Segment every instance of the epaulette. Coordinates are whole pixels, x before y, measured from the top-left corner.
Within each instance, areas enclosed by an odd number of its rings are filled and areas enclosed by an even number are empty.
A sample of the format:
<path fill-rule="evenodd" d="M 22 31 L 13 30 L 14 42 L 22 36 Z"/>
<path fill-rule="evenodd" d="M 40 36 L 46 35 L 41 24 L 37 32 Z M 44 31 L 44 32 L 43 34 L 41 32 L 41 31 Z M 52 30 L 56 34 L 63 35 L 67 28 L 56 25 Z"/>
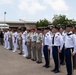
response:
<path fill-rule="evenodd" d="M 60 35 L 59 32 L 58 35 Z"/>

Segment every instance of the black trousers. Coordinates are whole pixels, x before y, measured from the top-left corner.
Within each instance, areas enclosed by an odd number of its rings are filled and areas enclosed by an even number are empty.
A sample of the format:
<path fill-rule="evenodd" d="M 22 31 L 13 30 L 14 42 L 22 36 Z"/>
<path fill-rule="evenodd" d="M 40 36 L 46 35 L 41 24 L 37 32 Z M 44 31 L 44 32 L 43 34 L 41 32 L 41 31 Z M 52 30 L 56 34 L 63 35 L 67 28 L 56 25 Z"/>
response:
<path fill-rule="evenodd" d="M 48 66 L 46 67 L 50 66 L 50 51 L 48 50 L 48 46 L 46 44 L 43 48 L 43 50 L 45 61 L 45 66 Z"/>
<path fill-rule="evenodd" d="M 59 53 L 60 59 L 60 64 L 64 64 L 64 59 L 65 61 L 64 54 L 64 49 L 65 51 L 64 47 L 64 45 L 60 54 Z"/>
<path fill-rule="evenodd" d="M 72 75 L 73 71 L 73 57 L 71 55 L 71 50 L 74 50 L 72 48 L 69 48 L 65 49 L 65 57 L 66 67 L 68 75 Z"/>
<path fill-rule="evenodd" d="M 59 63 L 60 65 L 59 58 L 58 47 L 57 46 L 53 46 L 52 49 L 52 53 L 55 66 L 54 70 L 59 71 Z"/>

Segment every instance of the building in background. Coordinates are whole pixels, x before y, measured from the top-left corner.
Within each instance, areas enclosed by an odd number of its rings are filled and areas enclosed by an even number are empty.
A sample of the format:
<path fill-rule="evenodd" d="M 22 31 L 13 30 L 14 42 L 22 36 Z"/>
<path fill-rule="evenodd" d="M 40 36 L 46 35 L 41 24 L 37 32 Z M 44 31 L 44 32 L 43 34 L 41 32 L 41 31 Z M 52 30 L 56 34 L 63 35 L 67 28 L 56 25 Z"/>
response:
<path fill-rule="evenodd" d="M 17 28 L 24 27 L 31 28 L 35 28 L 36 26 L 35 27 L 36 22 L 30 21 L 23 22 L 21 21 L 7 21 L 4 23 L 4 21 L 0 21 L 0 24 L 6 24 L 9 25 L 9 28 Z"/>

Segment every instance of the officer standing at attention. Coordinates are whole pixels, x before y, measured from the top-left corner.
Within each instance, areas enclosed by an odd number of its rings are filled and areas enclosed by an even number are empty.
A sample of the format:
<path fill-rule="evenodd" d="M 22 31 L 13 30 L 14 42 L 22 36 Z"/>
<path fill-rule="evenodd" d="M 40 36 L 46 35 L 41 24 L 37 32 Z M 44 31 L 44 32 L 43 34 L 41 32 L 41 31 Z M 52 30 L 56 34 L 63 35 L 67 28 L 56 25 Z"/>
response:
<path fill-rule="evenodd" d="M 10 45 L 9 38 L 9 28 L 7 31 L 7 49 L 10 49 Z"/>
<path fill-rule="evenodd" d="M 14 28 L 12 36 L 13 46 L 13 52 L 16 52 L 17 50 L 17 30 L 15 29 Z"/>
<path fill-rule="evenodd" d="M 20 52 L 19 54 L 22 55 L 23 54 L 22 47 L 22 35 L 21 28 L 19 28 L 18 31 L 18 44 Z"/>
<path fill-rule="evenodd" d="M 26 38 L 27 34 L 26 27 L 23 27 L 22 30 L 22 44 L 23 54 L 24 52 L 23 57 L 27 57 L 28 56 L 27 45 L 27 36 Z"/>
<path fill-rule="evenodd" d="M 73 75 L 73 59 L 74 61 L 73 56 L 75 56 L 76 52 L 76 37 L 72 32 L 72 25 L 67 25 L 66 28 L 67 33 L 65 37 L 65 59 L 67 72 L 67 75 Z"/>
<path fill-rule="evenodd" d="M 27 59 L 31 59 L 31 39 L 30 41 L 31 30 L 29 29 L 27 29 L 27 46 L 28 54 Z"/>
<path fill-rule="evenodd" d="M 44 32 L 43 43 L 43 50 L 45 61 L 45 65 L 42 67 L 49 68 L 50 66 L 50 48 L 52 45 L 52 39 L 49 31 L 49 27 L 45 27 L 47 28 L 44 28 Z"/>
<path fill-rule="evenodd" d="M 10 27 L 9 31 L 8 38 L 10 46 L 9 50 L 12 50 L 12 29 Z"/>
<path fill-rule="evenodd" d="M 64 44 L 61 52 L 60 55 L 60 65 L 65 65 L 65 61 L 64 54 L 64 49 L 65 51 Z M 61 37 L 62 35 L 64 42 L 65 40 L 64 41 L 65 38 L 65 34 L 66 36 L 65 29 L 62 25 L 60 28 Z"/>
<path fill-rule="evenodd" d="M 60 71 L 59 72 L 60 65 L 59 56 L 59 52 L 60 54 L 63 47 L 63 39 L 59 31 L 59 27 L 57 26 L 56 25 L 53 29 L 53 34 L 54 34 L 52 38 L 52 48 L 53 58 L 55 66 L 53 70 L 50 70 L 55 73 L 59 73 Z"/>
<path fill-rule="evenodd" d="M 36 61 L 37 57 L 36 59 L 36 35 L 35 28 L 32 28 L 32 32 L 30 37 L 31 41 L 31 59 L 34 61 Z"/>
<path fill-rule="evenodd" d="M 37 62 L 38 64 L 42 63 L 42 36 L 41 29 L 39 28 L 37 28 L 36 39 L 36 50 Z"/>
<path fill-rule="evenodd" d="M 76 70 L 76 53 L 73 57 L 73 69 Z M 76 26 L 72 28 L 72 31 L 74 34 L 76 38 Z"/>

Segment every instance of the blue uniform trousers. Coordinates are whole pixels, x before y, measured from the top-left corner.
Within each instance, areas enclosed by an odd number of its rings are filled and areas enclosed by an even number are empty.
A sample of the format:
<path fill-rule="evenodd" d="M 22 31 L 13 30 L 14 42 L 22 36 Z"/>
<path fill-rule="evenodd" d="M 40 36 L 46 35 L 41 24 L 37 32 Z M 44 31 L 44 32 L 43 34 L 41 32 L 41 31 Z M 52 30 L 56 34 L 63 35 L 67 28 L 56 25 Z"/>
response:
<path fill-rule="evenodd" d="M 50 59 L 49 53 L 50 53 L 48 49 L 48 46 L 46 45 L 44 45 L 43 50 L 45 61 L 45 66 L 47 66 L 48 67 L 50 63 L 49 62 L 49 57 Z"/>
<path fill-rule="evenodd" d="M 64 56 L 64 45 L 60 54 L 60 64 L 64 64 L 64 59 L 65 61 Z"/>
<path fill-rule="evenodd" d="M 53 46 L 52 49 L 53 58 L 55 66 L 54 70 L 57 71 L 59 71 L 59 58 L 58 47 L 57 46 Z"/>
<path fill-rule="evenodd" d="M 72 65 L 73 60 L 72 62 L 73 59 L 71 55 L 71 49 L 73 50 L 73 48 L 68 48 L 66 49 L 65 50 L 65 59 L 67 71 L 68 75 L 72 75 L 73 67 L 73 63 Z"/>

